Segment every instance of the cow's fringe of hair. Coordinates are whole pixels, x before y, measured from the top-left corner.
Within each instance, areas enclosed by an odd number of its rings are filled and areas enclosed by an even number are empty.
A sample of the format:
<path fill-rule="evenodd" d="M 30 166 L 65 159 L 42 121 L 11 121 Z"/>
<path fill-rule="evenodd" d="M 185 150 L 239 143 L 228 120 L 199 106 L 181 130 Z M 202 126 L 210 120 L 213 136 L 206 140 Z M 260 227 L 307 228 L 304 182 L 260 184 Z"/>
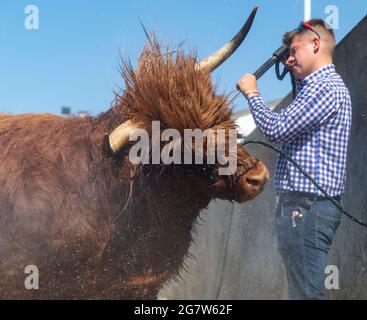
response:
<path fill-rule="evenodd" d="M 232 111 L 229 105 L 229 96 L 216 94 L 217 88 L 212 84 L 209 72 L 196 70 L 196 54 L 192 52 L 186 55 L 182 47 L 172 50 L 168 47 L 164 48 L 154 37 L 145 48 L 139 60 L 135 71 L 129 61 L 122 61 L 121 73 L 125 83 L 125 88 L 116 98 L 116 112 L 122 113 L 125 119 L 130 119 L 143 124 L 150 129 L 152 120 L 160 120 L 162 130 L 168 128 L 175 128 L 182 134 L 184 129 L 206 129 L 213 128 L 228 129 L 236 127 L 234 121 L 231 117 Z"/>
<path fill-rule="evenodd" d="M 207 129 L 215 130 L 219 129 L 226 130 L 227 134 L 229 129 L 235 129 L 236 125 L 232 117 L 232 111 L 229 101 L 229 96 L 217 94 L 217 88 L 212 83 L 210 73 L 205 70 L 196 70 L 197 57 L 195 52 L 185 53 L 181 45 L 174 51 L 168 46 L 164 47 L 153 35 L 139 58 L 135 71 L 130 61 L 122 60 L 121 65 L 121 72 L 125 85 L 125 89 L 116 95 L 115 106 L 112 110 L 114 119 L 132 120 L 151 134 L 152 121 L 160 121 L 161 131 L 172 128 L 178 130 L 183 137 L 184 129 L 199 129 L 203 132 Z M 159 174 L 167 174 L 168 166 L 162 166 L 154 173 Z M 228 156 L 228 142 L 224 151 Z M 204 151 L 204 162 L 206 157 Z M 204 149 L 206 144 L 204 139 Z"/>

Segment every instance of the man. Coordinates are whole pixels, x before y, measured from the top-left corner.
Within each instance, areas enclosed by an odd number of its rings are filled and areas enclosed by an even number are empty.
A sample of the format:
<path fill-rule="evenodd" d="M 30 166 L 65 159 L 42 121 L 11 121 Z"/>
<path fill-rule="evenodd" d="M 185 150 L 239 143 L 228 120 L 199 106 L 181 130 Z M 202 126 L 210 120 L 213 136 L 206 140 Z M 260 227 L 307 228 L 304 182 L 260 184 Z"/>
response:
<path fill-rule="evenodd" d="M 286 65 L 296 78 L 297 95 L 294 101 L 279 114 L 272 111 L 266 106 L 257 88 L 256 79 L 253 75 L 247 74 L 238 81 L 237 85 L 248 100 L 251 111 L 257 126 L 264 135 L 272 142 L 282 143 L 282 150 L 293 158 L 330 195 L 340 203 L 340 195 L 345 193 L 346 167 L 347 150 L 350 131 L 352 110 L 349 92 L 340 76 L 336 72 L 333 64 L 333 54 L 335 47 L 335 37 L 333 31 L 327 28 L 323 20 L 313 19 L 307 22 L 302 22 L 297 29 L 284 35 L 283 43 L 289 47 L 290 54 L 286 61 Z M 308 180 L 289 162 L 283 156 L 278 157 L 275 179 L 275 185 L 279 195 L 279 206 L 277 214 L 278 247 L 286 268 L 290 299 L 322 299 L 325 292 L 324 280 L 327 254 L 341 219 L 341 212 Z"/>

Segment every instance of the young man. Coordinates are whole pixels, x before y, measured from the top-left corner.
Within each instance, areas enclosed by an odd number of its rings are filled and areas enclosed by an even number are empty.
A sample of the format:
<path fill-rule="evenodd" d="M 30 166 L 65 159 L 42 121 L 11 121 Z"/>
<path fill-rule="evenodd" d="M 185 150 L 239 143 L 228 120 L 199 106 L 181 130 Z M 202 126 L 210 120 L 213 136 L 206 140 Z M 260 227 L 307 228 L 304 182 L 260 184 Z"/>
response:
<path fill-rule="evenodd" d="M 347 148 L 351 126 L 352 107 L 349 92 L 340 76 L 336 72 L 333 64 L 333 54 L 335 47 L 335 37 L 333 31 L 327 28 L 323 20 L 313 19 L 307 22 L 302 22 L 296 30 L 286 33 L 282 42 L 290 48 L 290 54 L 286 61 L 286 65 L 296 78 L 297 95 L 294 101 L 279 114 L 272 111 L 266 106 L 257 88 L 256 79 L 253 75 L 247 74 L 238 81 L 237 85 L 248 100 L 251 111 L 257 126 L 264 135 L 272 142 L 282 143 L 282 150 L 293 158 L 330 195 L 340 202 L 340 195 L 345 192 Z M 324 280 L 327 254 L 341 219 L 341 212 L 308 180 L 289 162 L 283 156 L 278 157 L 275 179 L 275 185 L 279 195 L 279 208 L 277 214 L 278 247 L 286 268 L 290 299 L 322 299 L 325 291 Z"/>

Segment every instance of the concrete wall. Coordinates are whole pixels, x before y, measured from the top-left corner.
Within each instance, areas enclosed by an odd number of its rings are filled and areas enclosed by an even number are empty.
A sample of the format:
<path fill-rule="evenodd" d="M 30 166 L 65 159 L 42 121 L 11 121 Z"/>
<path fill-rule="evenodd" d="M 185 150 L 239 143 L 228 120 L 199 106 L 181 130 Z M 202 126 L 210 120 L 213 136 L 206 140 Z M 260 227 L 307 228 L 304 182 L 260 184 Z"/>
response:
<path fill-rule="evenodd" d="M 241 205 L 223 201 L 212 202 L 208 210 L 202 213 L 202 220 L 198 226 L 194 244 L 191 247 L 190 252 L 195 258 L 186 259 L 187 271 L 183 270 L 179 279 L 167 283 L 160 293 L 161 299 L 284 299 L 287 295 L 284 268 L 277 250 L 277 244 L 275 230 L 275 209 L 277 201 L 272 181 L 270 181 L 259 197 Z M 348 191 L 343 200 L 347 211 L 367 222 L 367 170 L 365 166 L 367 159 L 367 43 L 367 15 L 337 46 L 335 61 L 337 71 L 343 78 L 351 92 L 353 107 L 353 120 L 347 171 L 348 176 L 347 185 Z M 329 293 L 329 298 L 342 299 L 367 299 L 367 230 L 353 223 L 344 217 L 336 236 L 329 258 L 329 263 L 338 266 L 340 274 L 340 289 Z M 264 160 L 274 178 L 276 154 L 263 146 L 247 146 L 250 153 Z M 248 139 L 265 140 L 257 129 Z M 278 111 L 289 103 L 290 95 L 276 107 Z"/>

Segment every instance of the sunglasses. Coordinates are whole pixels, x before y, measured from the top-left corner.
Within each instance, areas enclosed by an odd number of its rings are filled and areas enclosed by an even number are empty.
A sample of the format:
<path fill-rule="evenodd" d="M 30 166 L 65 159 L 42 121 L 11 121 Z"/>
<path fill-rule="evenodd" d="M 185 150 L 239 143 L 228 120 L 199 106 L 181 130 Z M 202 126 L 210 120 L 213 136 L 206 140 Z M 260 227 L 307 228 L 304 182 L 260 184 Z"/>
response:
<path fill-rule="evenodd" d="M 305 29 L 311 30 L 313 32 L 317 35 L 319 40 L 320 40 L 320 36 L 319 34 L 311 25 L 304 21 L 302 21 L 295 30 L 298 32 L 300 32 L 304 30 Z"/>

